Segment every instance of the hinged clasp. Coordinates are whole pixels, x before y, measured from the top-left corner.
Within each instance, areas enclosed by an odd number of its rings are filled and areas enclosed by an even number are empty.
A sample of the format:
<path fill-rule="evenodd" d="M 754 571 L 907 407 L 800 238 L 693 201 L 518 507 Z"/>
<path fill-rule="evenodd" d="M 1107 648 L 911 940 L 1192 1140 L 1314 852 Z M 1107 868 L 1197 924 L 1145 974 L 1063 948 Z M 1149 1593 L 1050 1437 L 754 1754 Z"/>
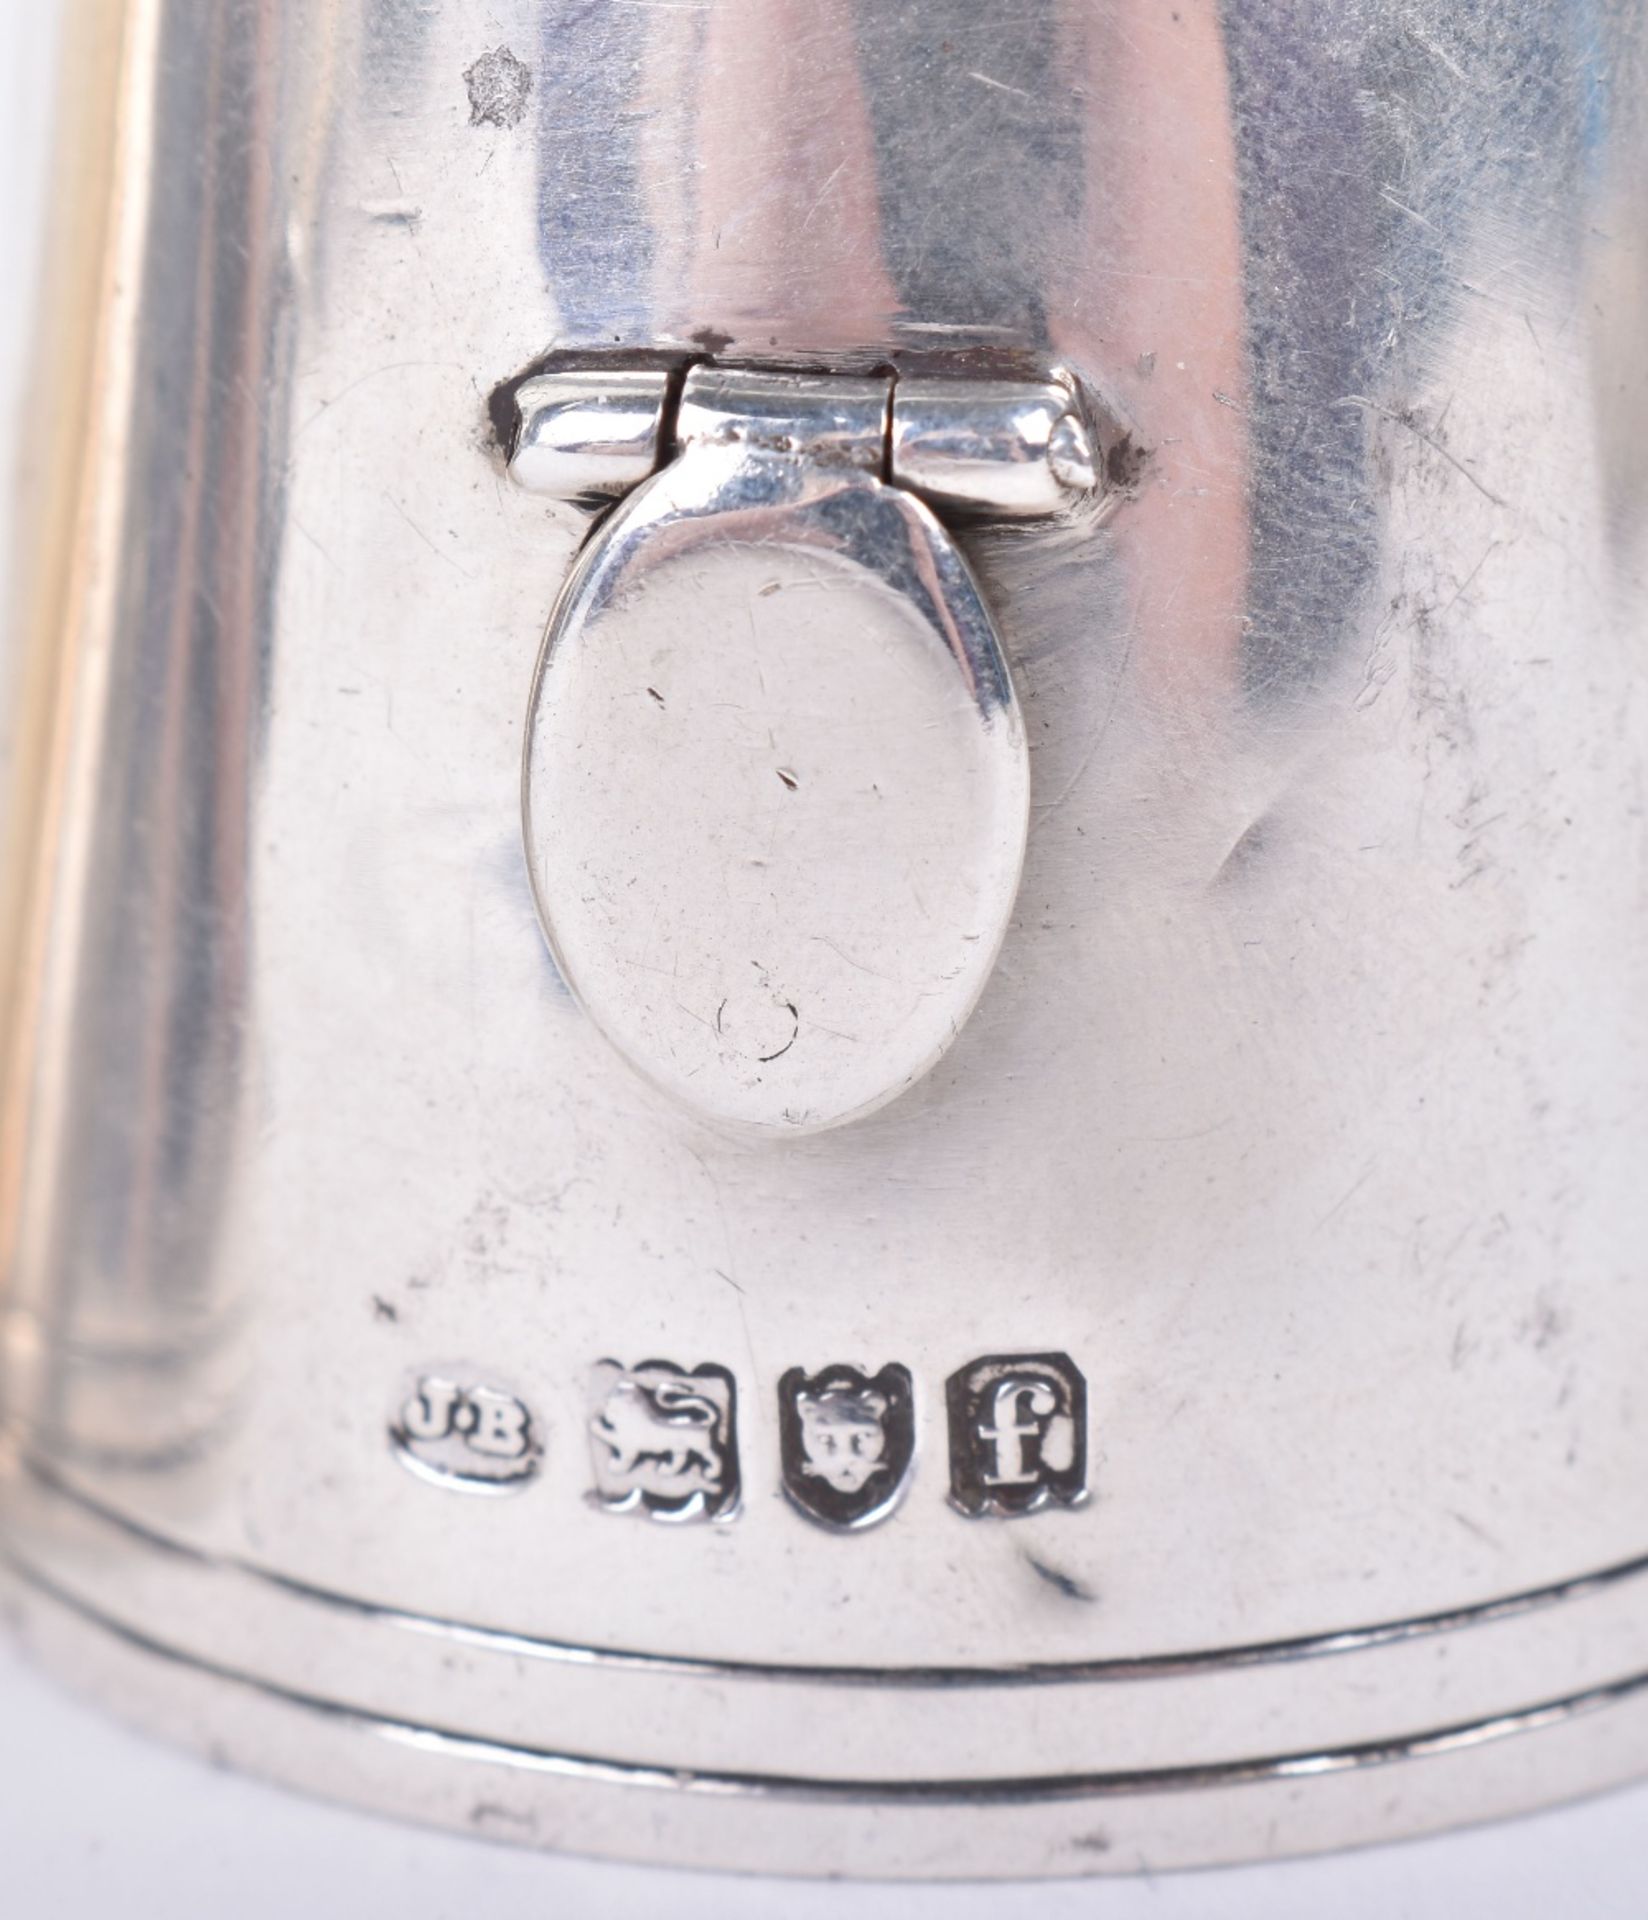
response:
<path fill-rule="evenodd" d="M 680 368 L 566 368 L 527 379 L 516 394 L 520 426 L 510 462 L 511 475 L 527 489 L 565 499 L 609 497 L 627 492 L 686 446 L 698 443 L 737 445 L 748 451 L 859 467 L 938 506 L 994 517 L 1034 518 L 1067 511 L 1095 493 L 1100 476 L 1095 434 L 1075 382 L 1058 372 L 1037 381 L 929 375 L 837 375 L 702 363 Z"/>
<path fill-rule="evenodd" d="M 1028 744 L 1005 648 L 965 558 L 932 508 L 1018 519 L 1067 513 L 1098 488 L 1095 435 L 1075 384 L 1062 375 L 1023 380 L 807 372 L 702 362 L 670 368 L 563 367 L 523 382 L 511 473 L 535 492 L 593 502 L 625 496 L 585 542 L 550 620 L 527 714 L 523 791 L 525 839 L 535 898 L 562 976 L 591 1022 L 638 1070 L 699 1119 L 784 1134 L 815 1132 L 862 1116 L 911 1088 L 949 1049 L 982 993 L 1013 914 L 1029 818 Z"/>

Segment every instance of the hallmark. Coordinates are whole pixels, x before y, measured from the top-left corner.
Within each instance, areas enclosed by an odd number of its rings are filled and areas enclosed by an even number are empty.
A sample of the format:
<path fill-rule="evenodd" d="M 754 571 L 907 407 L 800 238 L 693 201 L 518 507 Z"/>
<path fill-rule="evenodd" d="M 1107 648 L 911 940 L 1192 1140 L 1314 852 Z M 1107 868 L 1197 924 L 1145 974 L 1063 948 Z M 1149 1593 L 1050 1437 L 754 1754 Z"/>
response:
<path fill-rule="evenodd" d="M 686 1371 L 665 1360 L 649 1360 L 632 1369 L 607 1359 L 594 1368 L 588 1424 L 595 1484 L 592 1499 L 611 1512 L 640 1511 L 661 1521 L 731 1520 L 738 1510 L 740 1489 L 736 1436 L 736 1388 L 731 1372 L 710 1362 Z"/>
<path fill-rule="evenodd" d="M 952 1503 L 967 1516 L 1028 1514 L 1051 1502 L 1073 1507 L 1086 1499 L 1086 1385 L 1074 1363 L 1062 1353 L 984 1357 L 957 1371 L 947 1383 Z"/>
<path fill-rule="evenodd" d="M 478 1384 L 467 1386 L 439 1373 L 420 1375 L 390 1426 L 391 1445 L 403 1465 L 424 1479 L 480 1491 L 507 1491 L 524 1483 L 536 1472 L 542 1451 L 529 1408 L 516 1396 L 496 1387 Z"/>
<path fill-rule="evenodd" d="M 872 1376 L 848 1365 L 832 1365 L 810 1376 L 798 1367 L 787 1370 L 778 1385 L 782 1485 L 788 1498 L 805 1516 L 832 1528 L 853 1529 L 871 1526 L 894 1511 L 906 1488 L 914 1455 L 915 1433 L 912 1380 L 908 1368 L 891 1363 Z"/>

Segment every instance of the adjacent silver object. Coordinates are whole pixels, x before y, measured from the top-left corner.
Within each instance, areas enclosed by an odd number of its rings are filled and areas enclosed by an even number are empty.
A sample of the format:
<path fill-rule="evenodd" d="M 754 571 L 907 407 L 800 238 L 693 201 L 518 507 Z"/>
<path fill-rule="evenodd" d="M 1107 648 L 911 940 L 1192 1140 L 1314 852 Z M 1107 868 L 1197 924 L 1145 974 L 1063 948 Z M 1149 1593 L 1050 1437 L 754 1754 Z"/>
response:
<path fill-rule="evenodd" d="M 0 886 L 0 1532 L 8 1620 L 70 1680 L 139 1722 L 310 1790 L 522 1843 L 707 1865 L 912 1876 L 1111 1872 L 1362 1843 L 1598 1790 L 1648 1766 L 1648 1290 L 1648 920 L 1643 909 L 1648 441 L 1641 236 L 1643 6 L 1443 0 L 1319 9 L 1110 0 L 610 6 L 543 0 L 412 9 L 292 0 L 133 0 L 88 27 L 65 96 L 61 303 L 42 330 Z M 669 865 L 758 920 L 705 850 L 730 777 L 822 863 L 774 926 L 849 910 L 841 857 L 928 978 L 967 885 L 999 916 L 1014 862 L 980 858 L 979 822 L 1017 819 L 1012 724 L 1028 754 L 1028 835 L 995 966 L 941 1057 L 869 1113 L 948 1025 L 777 1123 L 729 1070 L 708 1107 L 626 1070 L 546 951 L 521 840 L 521 764 L 532 732 L 531 844 L 557 936 L 577 883 L 547 803 L 582 809 L 626 943 L 622 880 L 671 901 Z M 530 1479 L 497 1498 L 407 1468 L 391 1434 L 421 1378 L 514 1396 L 546 1443 Z M 855 806 L 827 863 L 805 757 L 870 683 L 875 766 L 927 755 L 953 806 L 902 812 L 879 850 Z M 692 1474 L 727 1489 L 733 1458 L 714 1420 L 638 1449 L 611 1392 L 662 1359 L 735 1395 L 737 1515 L 662 1523 Z M 895 1509 L 857 1527 L 797 1502 L 874 1446 L 876 1377 L 909 1371 L 913 1461 Z M 1028 1362 L 1055 1355 L 1086 1382 L 1085 1501 L 987 1511 L 1048 1465 Z M 723 1074 L 709 1027 L 643 997 L 601 1011 L 652 1080 Z M 553 492 L 508 477 L 524 382 L 621 366 L 654 376 L 641 395 L 563 387 L 538 440 Z M 831 511 L 866 516 L 959 595 L 966 620 L 885 591 L 888 545 L 796 546 Z M 867 624 L 823 616 L 794 681 L 755 679 L 780 606 L 847 594 Z M 1005 500 L 1083 481 L 1060 424 L 1066 390 L 1089 425 L 1104 499 L 1014 518 Z M 678 596 L 646 630 L 587 588 L 626 549 L 657 569 L 604 575 Z M 666 815 L 653 754 L 684 702 L 701 713 Z M 528 689 L 558 605 L 581 687 Z M 828 1428 L 785 1449 L 783 1383 L 799 1370 Z M 647 647 L 702 678 L 623 706 Z M 814 388 L 747 390 L 781 371 L 841 382 L 829 459 Z M 613 944 L 590 940 L 573 984 L 614 997 Z M 741 486 L 775 566 L 736 531 Z M 627 870 L 590 821 L 638 836 Z"/>

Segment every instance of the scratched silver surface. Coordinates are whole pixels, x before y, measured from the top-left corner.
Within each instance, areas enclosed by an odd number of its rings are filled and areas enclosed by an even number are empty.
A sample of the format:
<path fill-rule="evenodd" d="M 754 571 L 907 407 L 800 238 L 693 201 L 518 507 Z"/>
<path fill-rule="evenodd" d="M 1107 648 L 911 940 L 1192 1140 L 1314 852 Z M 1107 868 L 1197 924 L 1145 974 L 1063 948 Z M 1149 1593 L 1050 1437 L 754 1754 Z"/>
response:
<path fill-rule="evenodd" d="M 1648 1355 L 1648 916 L 1644 916 L 1645 12 L 1637 0 L 1354 0 L 1216 9 L 1204 0 L 401 4 L 134 0 L 121 11 L 120 195 L 111 220 L 71 618 L 27 636 L 23 664 L 61 663 L 22 794 L 3 1187 L 7 1543 L 26 1629 L 48 1655 L 140 1717 L 306 1785 L 543 1844 L 808 1871 L 1085 1871 L 1326 1846 L 1499 1811 L 1626 1776 L 1648 1755 L 1643 1383 Z M 978 1011 L 929 1077 L 871 1118 L 815 1138 L 751 1143 L 692 1121 L 618 1066 L 561 989 L 536 925 L 517 824 L 521 729 L 543 627 L 588 520 L 507 484 L 499 393 L 553 349 L 617 345 L 839 366 L 1068 364 L 1115 416 L 1111 481 L 1131 496 L 1096 528 L 964 534 L 1018 685 L 1032 749 L 1032 820 L 1020 904 Z M 726 1525 L 665 1527 L 590 1503 L 589 1369 L 658 1358 L 734 1376 L 743 1511 Z M 1016 1519 L 965 1518 L 948 1505 L 944 1381 L 982 1355 L 1055 1352 L 1086 1377 L 1088 1499 Z M 781 1497 L 777 1380 L 839 1363 L 912 1370 L 917 1438 L 907 1496 L 884 1525 L 834 1535 Z M 482 1499 L 401 1469 L 388 1437 L 409 1381 L 427 1374 L 527 1406 L 543 1453 L 517 1490 Z"/>

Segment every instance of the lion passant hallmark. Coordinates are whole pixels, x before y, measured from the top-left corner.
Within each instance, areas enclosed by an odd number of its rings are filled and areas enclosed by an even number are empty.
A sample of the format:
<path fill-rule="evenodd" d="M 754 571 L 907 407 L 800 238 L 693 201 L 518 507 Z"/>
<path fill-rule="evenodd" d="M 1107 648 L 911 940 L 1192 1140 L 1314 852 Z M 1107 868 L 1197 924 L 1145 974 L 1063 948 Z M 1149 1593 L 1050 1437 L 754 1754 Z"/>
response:
<path fill-rule="evenodd" d="M 632 1369 L 606 1359 L 593 1368 L 588 1429 L 597 1503 L 614 1512 L 639 1511 L 663 1521 L 728 1520 L 738 1511 L 740 1488 L 736 1433 L 736 1386 L 729 1370 L 709 1362 L 686 1371 L 664 1360 L 649 1360 Z"/>

